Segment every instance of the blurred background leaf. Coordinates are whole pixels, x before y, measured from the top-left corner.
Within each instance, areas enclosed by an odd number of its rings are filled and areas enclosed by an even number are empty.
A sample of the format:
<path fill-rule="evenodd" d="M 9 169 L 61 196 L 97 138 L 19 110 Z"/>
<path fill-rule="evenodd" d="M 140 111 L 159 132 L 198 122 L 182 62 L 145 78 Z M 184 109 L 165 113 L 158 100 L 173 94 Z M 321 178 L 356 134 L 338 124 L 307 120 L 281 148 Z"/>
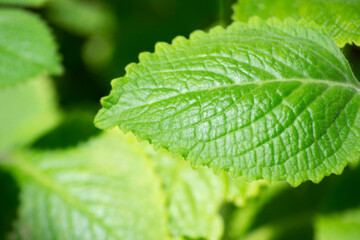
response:
<path fill-rule="evenodd" d="M 21 239 L 45 240 L 60 239 L 152 239 L 156 240 L 167 239 L 166 214 L 163 194 L 160 187 L 160 181 L 151 165 L 147 156 L 132 136 L 122 134 L 118 131 L 109 131 L 75 147 L 63 150 L 45 151 L 31 151 L 15 153 L 4 165 L 11 171 L 21 188 L 19 214 L 13 235 Z"/>
<path fill-rule="evenodd" d="M 149 0 L 129 1 L 107 0 L 103 1 L 91 0 L 87 1 L 77 0 L 52 0 L 46 5 L 42 12 L 47 17 L 53 28 L 60 46 L 60 50 L 63 55 L 63 63 L 66 70 L 64 75 L 56 79 L 57 86 L 59 90 L 61 104 L 65 107 L 76 104 L 87 104 L 98 106 L 100 97 L 107 95 L 110 88 L 110 81 L 123 75 L 125 66 L 131 62 L 137 62 L 139 53 L 145 51 L 153 51 L 155 42 L 164 41 L 168 42 L 178 35 L 188 36 L 194 29 L 206 29 L 220 21 L 223 16 L 219 6 L 224 5 L 223 9 L 230 13 L 230 6 L 233 1 L 228 0 L 224 2 L 217 0 Z M 226 16 L 224 21 L 229 21 L 230 17 Z M 90 21 L 86 19 L 96 16 Z"/>
<path fill-rule="evenodd" d="M 353 187 L 360 184 L 360 167 L 353 168 L 348 166 L 341 176 L 331 175 L 318 184 L 307 182 L 296 188 L 292 188 L 286 184 L 277 184 L 269 188 L 251 202 L 242 208 L 235 208 L 230 217 L 225 235 L 223 239 L 233 240 L 246 239 L 262 239 L 276 240 L 297 239 L 325 239 L 334 232 L 338 239 L 355 239 L 353 238 L 347 238 L 347 228 L 355 234 L 360 232 L 350 229 L 357 229 L 360 223 L 359 213 L 357 213 L 360 208 L 360 190 Z M 334 227 L 338 223 L 338 227 Z"/>
<path fill-rule="evenodd" d="M 1 115 L 0 122 L 0 154 L 5 151 L 24 146 L 29 144 L 42 135 L 53 128 L 58 122 L 60 118 L 60 114 L 57 103 L 57 99 L 53 83 L 47 76 L 41 76 L 21 84 L 3 89 L 1 89 L 0 96 L 0 111 Z"/>
<path fill-rule="evenodd" d="M 44 3 L 48 1 L 49 0 L 0 0 L 0 4 L 4 4 L 17 6 L 34 7 L 39 7 L 43 5 Z"/>
<path fill-rule="evenodd" d="M 57 46 L 52 36 L 48 27 L 38 15 L 23 10 L 7 8 L 0 8 L 0 80 L 0 89 L 21 83 L 45 73 L 50 74 L 60 74 L 62 69 L 57 51 Z"/>

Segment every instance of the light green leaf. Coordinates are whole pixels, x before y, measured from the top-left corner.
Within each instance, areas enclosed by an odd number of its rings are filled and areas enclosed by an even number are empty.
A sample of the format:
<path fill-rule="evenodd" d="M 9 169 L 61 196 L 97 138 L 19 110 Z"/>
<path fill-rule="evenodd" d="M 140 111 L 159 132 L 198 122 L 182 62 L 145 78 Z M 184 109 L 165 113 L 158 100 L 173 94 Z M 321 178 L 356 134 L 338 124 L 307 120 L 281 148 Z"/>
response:
<path fill-rule="evenodd" d="M 0 152 L 8 150 L 12 148 L 20 147 L 30 143 L 38 137 L 56 125 L 60 116 L 56 102 L 55 90 L 51 80 L 44 76 L 40 76 L 40 77 L 30 80 L 22 84 L 5 88 L 0 90 Z"/>
<path fill-rule="evenodd" d="M 16 9 L 0 9 L 0 88 L 6 86 L 25 81 L 42 73 L 54 74 L 58 74 L 62 71 L 59 59 L 56 50 L 56 45 L 53 38 L 50 33 L 48 28 L 38 16 L 32 13 Z"/>
<path fill-rule="evenodd" d="M 22 6 L 31 7 L 37 7 L 41 6 L 46 2 L 49 0 L 0 0 L 0 4 L 18 5 Z"/>
<path fill-rule="evenodd" d="M 304 19 L 308 21 L 313 21 L 322 26 L 326 29 L 340 47 L 343 47 L 346 43 L 360 45 L 360 1 L 356 0 L 275 0 L 239 0 L 233 7 L 234 11 L 233 20 L 247 21 L 251 16 L 258 16 L 264 19 L 272 17 L 276 17 L 281 19 L 285 19 L 290 17 L 296 19 Z"/>
<path fill-rule="evenodd" d="M 154 152 L 149 144 L 144 144 L 147 151 L 162 181 L 164 190 L 167 197 L 167 204 L 169 219 L 169 227 L 173 237 L 188 237 L 192 239 L 202 238 L 212 240 L 221 239 L 223 232 L 223 221 L 219 213 L 221 206 L 227 201 L 235 201 L 236 203 L 243 204 L 251 198 L 257 195 L 264 184 L 258 181 L 248 183 L 241 179 L 232 179 L 226 174 L 215 175 L 211 170 L 203 167 L 195 170 L 186 162 L 179 158 L 173 158 L 164 151 Z"/>
<path fill-rule="evenodd" d="M 248 180 L 263 179 L 270 181 L 284 180 L 295 186 L 306 180 L 318 182 L 325 176 L 334 173 L 340 174 L 348 162 L 357 160 L 360 147 L 359 83 L 355 78 L 346 60 L 331 38 L 315 26 L 290 20 L 283 22 L 273 19 L 264 22 L 258 18 L 254 18 L 247 24 L 236 22 L 226 29 L 217 26 L 208 33 L 197 31 L 191 35 L 189 41 L 182 37 L 176 38 L 171 45 L 163 43 L 157 44 L 154 54 L 145 53 L 140 55 L 140 63 L 128 65 L 125 77 L 114 80 L 111 94 L 102 100 L 103 109 L 96 115 L 95 124 L 101 128 L 110 128 L 118 125 L 123 131 L 132 131 L 135 135 L 188 160 L 195 166 L 206 165 L 218 171 L 224 170 L 235 176 L 245 176 Z"/>
<path fill-rule="evenodd" d="M 332 213 L 334 214 L 320 216 L 317 220 L 315 226 L 316 239 L 319 240 L 339 240 L 337 239 L 346 240 L 352 240 L 359 239 L 360 233 L 360 209 L 351 209 L 353 210 L 348 210 L 341 213 Z"/>
<path fill-rule="evenodd" d="M 44 240 L 51 239 L 107 239 L 156 240 L 167 239 L 166 215 L 164 197 L 161 191 L 160 182 L 142 149 L 127 136 L 114 132 L 105 134 L 73 149 L 40 153 L 32 153 L 16 156 L 9 164 L 21 186 L 21 204 L 17 229 L 21 239 L 39 239 Z"/>

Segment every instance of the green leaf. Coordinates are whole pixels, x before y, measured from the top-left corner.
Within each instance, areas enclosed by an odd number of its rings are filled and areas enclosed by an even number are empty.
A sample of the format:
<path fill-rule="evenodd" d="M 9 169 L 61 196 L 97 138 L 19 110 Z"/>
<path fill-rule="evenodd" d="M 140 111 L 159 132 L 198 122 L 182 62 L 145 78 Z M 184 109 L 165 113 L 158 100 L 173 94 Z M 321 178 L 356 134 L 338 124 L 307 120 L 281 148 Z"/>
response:
<path fill-rule="evenodd" d="M 353 44 L 360 45 L 360 1 L 356 0 L 290 0 L 239 0 L 233 7 L 234 11 L 233 20 L 247 21 L 251 16 L 258 16 L 264 19 L 272 17 L 276 17 L 280 19 L 285 19 L 290 17 L 296 19 L 304 19 L 308 21 L 313 21 L 318 24 L 325 27 L 329 34 L 333 37 L 337 44 L 341 47 L 348 43 Z"/>
<path fill-rule="evenodd" d="M 41 6 L 46 2 L 49 0 L 0 0 L 0 4 L 18 5 L 22 6 L 31 7 L 37 7 Z"/>
<path fill-rule="evenodd" d="M 117 132 L 105 133 L 101 136 L 75 148 L 64 151 L 56 151 L 40 153 L 33 153 L 17 155 L 9 164 L 21 186 L 21 204 L 17 226 L 20 239 L 97 239 L 150 239 L 167 239 L 165 200 L 161 190 L 160 182 L 145 153 L 132 139 Z"/>
<path fill-rule="evenodd" d="M 61 73 L 62 69 L 60 64 L 59 57 L 56 52 L 57 48 L 48 28 L 38 16 L 32 13 L 20 10 L 10 9 L 0 9 L 0 88 L 6 86 L 25 81 L 38 75 L 45 72 L 49 74 L 57 74 Z"/>
<path fill-rule="evenodd" d="M 55 90 L 51 80 L 44 76 L 40 76 L 40 77 L 30 80 L 24 83 L 2 89 L 0 89 L 0 111 L 1 115 L 0 120 L 0 153 L 13 148 L 20 147 L 30 143 L 56 125 L 60 116 L 56 102 Z"/>
<path fill-rule="evenodd" d="M 132 131 L 138 138 L 148 140 L 158 148 L 164 148 L 189 160 L 193 166 L 206 165 L 218 171 L 224 170 L 235 176 L 245 176 L 248 180 L 263 179 L 270 181 L 284 180 L 293 185 L 297 185 L 306 180 L 318 182 L 325 176 L 334 173 L 340 174 L 348 162 L 357 160 L 360 147 L 359 83 L 355 78 L 346 60 L 331 38 L 315 26 L 290 20 L 283 22 L 273 19 L 264 22 L 258 18 L 254 18 L 247 24 L 236 22 L 226 29 L 215 27 L 208 33 L 197 31 L 191 35 L 189 41 L 182 37 L 176 38 L 171 45 L 158 43 L 153 54 L 147 53 L 139 55 L 140 63 L 128 65 L 126 76 L 112 81 L 113 90 L 110 95 L 102 100 L 103 109 L 96 115 L 95 124 L 100 128 L 110 128 L 116 126 L 125 131 Z"/>
<path fill-rule="evenodd" d="M 317 220 L 315 224 L 316 235 L 316 239 L 321 240 L 336 240 L 340 239 L 345 240 L 351 240 L 358 239 L 360 235 L 360 209 L 354 209 L 352 210 L 348 210 L 341 213 L 337 213 L 326 215 L 320 216 Z"/>
<path fill-rule="evenodd" d="M 172 157 L 164 151 L 154 152 L 149 144 L 145 144 L 145 148 L 150 156 L 158 174 L 162 180 L 164 191 L 167 197 L 167 205 L 169 220 L 169 227 L 173 237 L 187 237 L 191 239 L 203 238 L 211 240 L 220 239 L 223 233 L 223 221 L 219 213 L 221 206 L 227 201 L 233 201 L 243 205 L 251 198 L 257 195 L 264 184 L 258 181 L 248 183 L 241 179 L 232 179 L 226 174 L 215 175 L 211 170 L 203 167 L 195 170 L 186 162 L 181 159 Z"/>

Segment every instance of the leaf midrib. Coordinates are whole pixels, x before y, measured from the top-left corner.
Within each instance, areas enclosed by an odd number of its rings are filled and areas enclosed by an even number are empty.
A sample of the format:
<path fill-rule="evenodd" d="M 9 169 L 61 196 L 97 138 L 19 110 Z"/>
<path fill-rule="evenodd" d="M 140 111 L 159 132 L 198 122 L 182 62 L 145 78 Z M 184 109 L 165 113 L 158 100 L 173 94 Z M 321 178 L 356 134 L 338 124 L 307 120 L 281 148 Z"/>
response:
<path fill-rule="evenodd" d="M 161 99 L 150 103 L 124 109 L 121 113 L 130 110 L 141 108 L 162 102 L 168 100 L 172 98 L 186 95 L 200 92 L 216 90 L 220 89 L 229 88 L 236 86 L 258 85 L 262 85 L 272 83 L 281 82 L 279 83 L 286 82 L 299 82 L 302 84 L 312 83 L 317 84 L 325 84 L 329 86 L 342 87 L 355 89 L 358 95 L 359 91 L 360 93 L 360 88 L 357 87 L 349 83 L 334 82 L 327 80 L 310 79 L 304 80 L 306 79 L 275 79 L 273 80 L 267 80 L 255 82 L 238 83 L 215 87 L 210 88 L 191 91 L 187 91 L 170 97 Z M 98 127 L 103 122 L 109 121 L 105 118 L 99 119 L 99 114 L 95 122 Z M 102 110 L 109 110 L 113 107 L 119 105 L 116 103 L 111 105 L 111 107 Z M 136 116 L 131 119 L 139 117 Z M 111 126 L 116 126 L 114 125 L 112 124 Z M 143 113 L 139 113 L 139 115 L 141 114 Z M 121 120 L 119 121 L 123 121 L 125 120 Z M 114 121 L 109 122 L 115 122 Z"/>

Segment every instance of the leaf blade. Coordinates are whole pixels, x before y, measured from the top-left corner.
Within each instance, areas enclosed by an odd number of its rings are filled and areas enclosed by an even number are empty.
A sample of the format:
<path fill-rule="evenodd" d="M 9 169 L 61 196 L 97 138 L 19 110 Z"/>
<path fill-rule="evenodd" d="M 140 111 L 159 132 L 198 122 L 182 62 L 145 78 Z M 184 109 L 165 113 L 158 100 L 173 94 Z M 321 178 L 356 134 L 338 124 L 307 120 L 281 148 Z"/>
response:
<path fill-rule="evenodd" d="M 284 180 L 295 186 L 308 179 L 317 182 L 330 173 L 340 173 L 348 161 L 355 161 L 358 152 L 347 143 L 351 153 L 345 154 L 348 150 L 341 147 L 339 140 L 340 134 L 334 134 L 333 122 L 339 121 L 342 130 L 350 135 L 351 141 L 358 138 L 359 132 L 358 110 L 356 106 L 359 100 L 358 91 L 359 83 L 353 75 L 346 60 L 332 40 L 316 26 L 290 20 L 283 22 L 273 19 L 265 22 L 255 17 L 247 25 L 237 22 L 226 29 L 214 28 L 208 33 L 196 32 L 190 36 L 190 40 L 176 38 L 171 45 L 157 44 L 154 54 L 142 54 L 139 58 L 141 63 L 128 65 L 126 77 L 112 81 L 113 89 L 109 97 L 102 99 L 102 108 L 94 121 L 99 128 L 108 128 L 116 125 L 126 131 L 132 131 L 141 139 L 148 140 L 157 147 L 164 148 L 189 160 L 194 166 L 207 165 L 218 171 L 225 170 L 236 176 L 244 176 L 251 180 L 260 179 L 271 181 Z M 337 143 L 336 147 L 326 144 L 328 135 Z M 339 148 L 341 152 L 332 159 L 324 160 Z M 329 151 L 322 154 L 317 144 L 322 148 L 330 147 Z M 348 128 L 347 119 L 353 126 Z M 346 113 L 340 111 L 347 106 Z M 329 132 L 325 126 L 332 128 Z M 330 110 L 324 113 L 323 108 Z"/>
<path fill-rule="evenodd" d="M 280 19 L 285 19 L 290 17 L 296 19 L 304 19 L 308 21 L 313 21 L 321 26 L 324 26 L 329 33 L 340 47 L 343 47 L 346 43 L 360 45 L 360 1 L 347 0 L 349 1 L 333 0 L 328 1 L 322 0 L 303 1 L 299 0 L 292 1 L 274 0 L 262 0 L 258 1 L 248 0 L 236 2 L 233 7 L 234 13 L 232 18 L 235 20 L 246 21 L 253 16 L 258 16 L 265 19 L 272 17 L 276 17 Z"/>

